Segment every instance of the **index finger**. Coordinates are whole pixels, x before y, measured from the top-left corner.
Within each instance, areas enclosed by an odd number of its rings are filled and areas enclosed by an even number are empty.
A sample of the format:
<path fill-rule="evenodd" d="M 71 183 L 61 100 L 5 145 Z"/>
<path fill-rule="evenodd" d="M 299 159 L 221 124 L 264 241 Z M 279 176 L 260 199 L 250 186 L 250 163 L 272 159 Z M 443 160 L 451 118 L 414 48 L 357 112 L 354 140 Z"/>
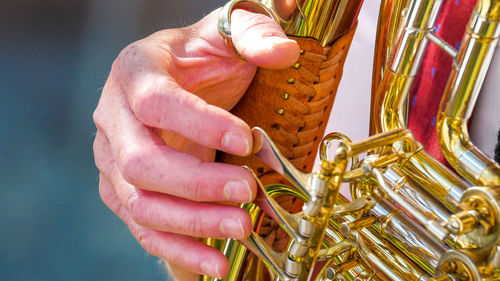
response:
<path fill-rule="evenodd" d="M 197 96 L 185 90 L 169 77 L 161 75 L 154 75 L 136 82 L 143 86 L 136 86 L 128 95 L 132 110 L 137 118 L 146 125 L 174 132 L 204 146 L 242 156 L 250 154 L 252 144 L 252 135 L 249 127 L 244 121 L 221 108 L 209 104 Z"/>

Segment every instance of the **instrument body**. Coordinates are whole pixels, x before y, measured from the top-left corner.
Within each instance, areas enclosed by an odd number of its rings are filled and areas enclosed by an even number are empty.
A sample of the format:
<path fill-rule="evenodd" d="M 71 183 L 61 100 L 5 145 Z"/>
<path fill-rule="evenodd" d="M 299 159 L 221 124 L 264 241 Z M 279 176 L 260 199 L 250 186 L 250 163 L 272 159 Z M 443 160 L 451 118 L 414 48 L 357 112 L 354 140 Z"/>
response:
<path fill-rule="evenodd" d="M 500 0 L 478 1 L 467 27 L 460 50 L 456 50 L 432 32 L 443 0 L 411 1 L 384 0 L 381 5 L 374 70 L 374 91 L 372 97 L 371 138 L 355 143 L 339 134 L 328 135 L 321 143 L 321 169 L 311 174 L 295 160 L 280 152 L 291 148 L 283 147 L 277 128 L 254 129 L 255 157 L 266 165 L 266 170 L 254 171 L 261 192 L 255 203 L 242 205 L 250 214 L 255 224 L 255 230 L 249 238 L 242 241 L 225 240 L 218 245 L 232 264 L 231 274 L 223 280 L 259 280 L 262 269 L 255 260 L 246 258 L 248 248 L 272 273 L 275 280 L 500 280 L 500 167 L 475 147 L 468 137 L 466 125 L 500 36 Z M 441 104 L 437 128 L 442 150 L 457 174 L 430 156 L 407 128 L 408 102 L 409 92 L 428 44 L 437 44 L 453 57 L 454 63 Z M 352 26 L 352 19 L 331 15 L 332 11 L 353 4 L 342 1 L 311 1 L 297 1 L 299 7 L 284 20 L 277 10 L 273 1 L 235 1 L 256 3 L 275 18 L 285 30 L 295 35 L 313 37 L 321 44 L 329 44 L 340 32 L 317 19 L 327 19 L 336 26 Z M 278 253 L 258 234 L 264 212 L 274 219 L 290 237 L 287 249 Z M 301 212 L 291 213 L 280 206 L 275 198 L 284 195 L 295 197 L 306 203 Z M 351 184 L 351 200 L 342 197 L 338 192 L 342 181 Z M 267 177 L 270 173 L 280 176 L 280 185 L 268 185 L 278 177 Z M 229 157 L 221 156 L 225 162 L 243 164 Z M 335 153 L 329 152 L 332 142 L 338 142 Z M 254 104 L 243 101 L 239 108 Z M 359 156 L 366 152 L 370 155 L 360 160 Z M 210 239 L 209 244 L 216 247 L 216 242 Z M 203 276 L 201 280 L 215 280 Z M 313 148 L 320 144 L 315 139 Z"/>

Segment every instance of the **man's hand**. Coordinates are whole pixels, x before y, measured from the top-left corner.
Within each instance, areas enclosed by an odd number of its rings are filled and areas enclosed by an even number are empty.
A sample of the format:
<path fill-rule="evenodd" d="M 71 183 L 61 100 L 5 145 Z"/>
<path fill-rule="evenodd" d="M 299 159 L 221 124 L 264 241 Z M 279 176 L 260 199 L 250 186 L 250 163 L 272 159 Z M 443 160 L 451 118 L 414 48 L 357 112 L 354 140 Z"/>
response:
<path fill-rule="evenodd" d="M 211 237 L 241 239 L 249 235 L 252 226 L 248 214 L 237 207 L 212 203 L 223 201 L 240 203 L 252 201 L 256 193 L 256 183 L 248 171 L 240 167 L 213 162 L 216 150 L 243 156 L 251 153 L 252 139 L 250 128 L 242 120 L 228 112 L 240 99 L 253 78 L 257 66 L 274 69 L 287 67 L 295 62 L 299 55 L 299 49 L 295 41 L 287 39 L 280 27 L 268 17 L 237 9 L 232 15 L 232 31 L 234 44 L 246 62 L 237 57 L 223 42 L 216 29 L 217 11 L 213 12 L 199 22 L 189 27 L 158 32 L 125 48 L 115 61 L 94 115 L 97 132 L 94 144 L 95 162 L 100 171 L 100 193 L 103 200 L 128 226 L 143 248 L 151 254 L 163 258 L 176 268 L 217 277 L 224 277 L 228 271 L 228 262 L 221 253 L 199 242 L 194 238 Z M 196 275 L 185 274 L 181 280 L 196 280 Z"/>

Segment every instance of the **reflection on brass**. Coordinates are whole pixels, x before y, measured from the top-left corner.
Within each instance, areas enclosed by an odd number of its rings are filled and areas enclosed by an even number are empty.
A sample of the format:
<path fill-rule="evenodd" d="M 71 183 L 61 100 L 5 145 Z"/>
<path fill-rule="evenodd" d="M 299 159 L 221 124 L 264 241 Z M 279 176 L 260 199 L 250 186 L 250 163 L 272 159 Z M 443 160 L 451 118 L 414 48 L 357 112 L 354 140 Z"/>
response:
<path fill-rule="evenodd" d="M 232 46 L 231 37 L 231 12 L 237 8 L 243 8 L 258 13 L 266 14 L 279 23 L 287 35 L 312 38 L 318 40 L 321 45 L 327 46 L 333 43 L 356 24 L 359 11 L 364 0 L 295 0 L 295 3 L 284 0 L 231 0 L 222 8 L 219 14 L 218 28 L 221 35 L 228 45 Z"/>
<path fill-rule="evenodd" d="M 328 134 L 320 146 L 320 170 L 307 174 L 297 169 L 280 152 L 277 146 L 262 129 L 254 128 L 255 156 L 285 179 L 290 185 L 278 184 L 264 187 L 257 178 L 260 193 L 255 202 L 240 206 L 248 211 L 256 227 L 265 212 L 291 237 L 285 252 L 276 252 L 255 232 L 248 238 L 241 241 L 207 239 L 206 243 L 221 250 L 231 263 L 230 274 L 222 280 L 239 281 L 245 272 L 245 281 L 261 281 L 266 269 L 275 281 L 392 280 L 472 281 L 500 280 L 500 168 L 473 145 L 468 136 L 466 126 L 500 35 L 500 0 L 478 0 L 459 50 L 455 51 L 432 31 L 443 0 L 383 0 L 379 20 L 374 70 L 374 97 L 372 101 L 370 137 L 355 143 L 340 133 Z M 459 175 L 430 156 L 406 127 L 409 91 L 428 44 L 437 44 L 456 60 L 440 106 L 437 130 L 443 152 Z M 316 38 L 325 43 L 335 39 L 340 30 L 353 24 L 353 17 L 345 15 L 358 10 L 361 1 L 323 0 L 301 0 L 293 7 L 278 5 L 272 0 L 233 0 L 250 5 L 260 5 L 261 11 L 268 10 L 289 34 Z M 291 214 L 280 206 L 272 197 L 284 194 L 294 196 L 305 202 L 302 212 Z M 338 193 L 341 183 L 350 183 L 352 199 L 348 200 Z M 278 93 L 284 101 L 290 97 L 287 93 Z M 256 256 L 247 260 L 249 250 Z M 203 281 L 218 280 L 202 276 Z"/>

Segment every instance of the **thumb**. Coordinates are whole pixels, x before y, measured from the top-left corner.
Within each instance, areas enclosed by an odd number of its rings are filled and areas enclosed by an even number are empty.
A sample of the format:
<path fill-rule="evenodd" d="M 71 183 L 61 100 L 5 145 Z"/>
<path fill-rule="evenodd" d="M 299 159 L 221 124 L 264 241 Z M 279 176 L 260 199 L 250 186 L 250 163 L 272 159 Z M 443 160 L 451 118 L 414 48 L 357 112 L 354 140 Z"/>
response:
<path fill-rule="evenodd" d="M 294 40 L 288 39 L 278 23 L 266 15 L 254 13 L 240 9 L 236 9 L 232 12 L 231 21 L 231 31 L 233 43 L 238 52 L 249 62 L 263 68 L 274 69 L 280 69 L 288 67 L 297 61 L 300 54 L 299 46 Z"/>

